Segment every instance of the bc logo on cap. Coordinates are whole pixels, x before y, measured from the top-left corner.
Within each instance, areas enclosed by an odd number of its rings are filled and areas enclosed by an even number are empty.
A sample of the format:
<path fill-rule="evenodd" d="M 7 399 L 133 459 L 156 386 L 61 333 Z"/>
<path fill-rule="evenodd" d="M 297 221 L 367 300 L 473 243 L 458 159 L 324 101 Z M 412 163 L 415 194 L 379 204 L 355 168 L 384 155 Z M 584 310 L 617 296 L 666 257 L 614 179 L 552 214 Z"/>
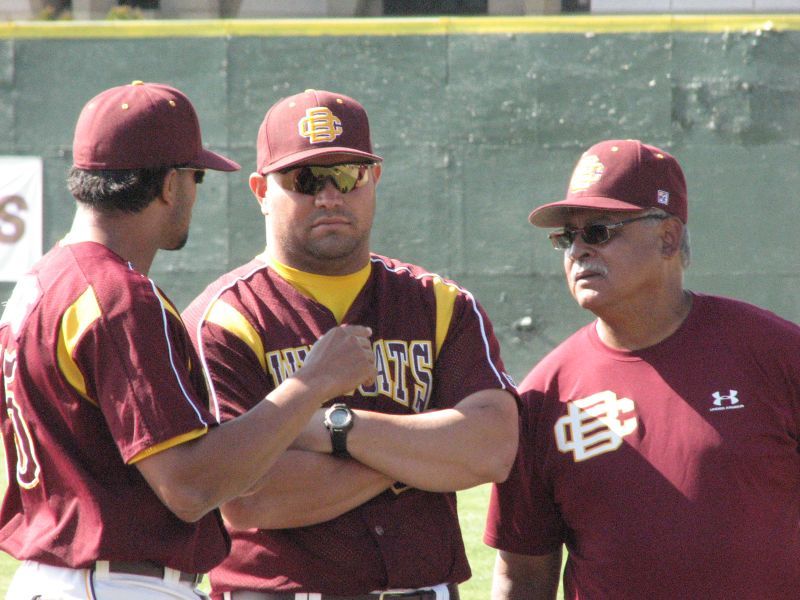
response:
<path fill-rule="evenodd" d="M 328 107 L 314 107 L 306 110 L 306 115 L 298 123 L 298 128 L 300 136 L 307 138 L 311 144 L 329 142 L 334 141 L 343 131 L 341 124 L 341 120 L 332 113 Z"/>
<path fill-rule="evenodd" d="M 583 155 L 576 166 L 569 184 L 569 192 L 577 192 L 584 191 L 600 180 L 606 168 L 596 155 L 591 155 Z"/>

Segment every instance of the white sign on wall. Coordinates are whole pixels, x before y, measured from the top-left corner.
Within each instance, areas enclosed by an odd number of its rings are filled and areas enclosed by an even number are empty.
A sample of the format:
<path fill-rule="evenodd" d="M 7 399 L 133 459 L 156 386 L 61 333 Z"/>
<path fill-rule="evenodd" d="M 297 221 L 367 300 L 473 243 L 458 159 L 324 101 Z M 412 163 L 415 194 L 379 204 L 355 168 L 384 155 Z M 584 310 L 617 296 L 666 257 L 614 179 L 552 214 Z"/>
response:
<path fill-rule="evenodd" d="M 41 157 L 21 156 L 0 156 L 0 281 L 17 281 L 42 255 L 43 204 L 42 161 Z"/>

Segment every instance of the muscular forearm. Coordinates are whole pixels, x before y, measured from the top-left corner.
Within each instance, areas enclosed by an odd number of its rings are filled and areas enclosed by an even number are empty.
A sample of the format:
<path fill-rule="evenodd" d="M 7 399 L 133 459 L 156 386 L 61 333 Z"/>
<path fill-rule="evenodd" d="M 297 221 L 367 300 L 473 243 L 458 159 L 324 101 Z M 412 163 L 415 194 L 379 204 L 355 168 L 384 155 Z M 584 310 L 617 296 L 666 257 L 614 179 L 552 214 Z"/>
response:
<path fill-rule="evenodd" d="M 507 476 L 515 455 L 517 444 L 517 413 L 515 401 L 509 393 L 501 390 L 485 390 L 467 397 L 454 408 L 415 415 L 395 415 L 366 411 L 356 411 L 354 424 L 348 435 L 348 450 L 353 458 L 390 478 L 427 491 L 456 491 L 491 481 L 502 481 Z M 306 448 L 320 452 L 330 452 L 330 441 L 317 416 L 296 442 Z"/>
<path fill-rule="evenodd" d="M 517 445 L 517 417 L 516 406 L 510 394 L 498 391 L 490 393 L 493 397 L 488 401 L 473 397 L 466 399 L 455 408 L 408 416 L 385 415 L 378 413 L 365 413 L 361 415 L 359 432 L 354 426 L 350 449 L 352 456 L 367 465 L 411 486 L 430 491 L 456 491 L 491 481 L 501 481 L 506 478 L 513 461 Z"/>
<path fill-rule="evenodd" d="M 385 490 L 392 484 L 392 480 L 354 460 L 337 458 L 314 452 L 288 450 L 279 458 L 254 492 L 226 503 L 222 508 L 223 515 L 228 523 L 237 528 L 252 528 L 275 529 L 307 526 L 330 520 L 362 504 Z"/>

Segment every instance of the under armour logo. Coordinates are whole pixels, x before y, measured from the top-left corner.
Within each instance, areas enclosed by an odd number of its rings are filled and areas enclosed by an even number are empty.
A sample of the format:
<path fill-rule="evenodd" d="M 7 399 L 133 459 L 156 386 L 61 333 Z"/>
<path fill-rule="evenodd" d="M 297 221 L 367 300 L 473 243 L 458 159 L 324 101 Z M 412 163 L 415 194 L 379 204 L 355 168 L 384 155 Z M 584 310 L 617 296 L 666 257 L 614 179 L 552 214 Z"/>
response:
<path fill-rule="evenodd" d="M 306 116 L 301 119 L 298 123 L 299 134 L 304 138 L 308 138 L 310 143 L 333 142 L 343 131 L 340 119 L 333 114 L 327 107 L 314 107 L 306 110 Z"/>
<path fill-rule="evenodd" d="M 637 420 L 634 413 L 634 402 L 627 398 L 618 398 L 612 391 L 604 391 L 585 398 L 569 402 L 567 406 L 567 414 L 559 419 L 554 426 L 557 447 L 562 453 L 573 452 L 575 463 L 601 454 L 616 450 L 622 445 L 623 437 L 637 430 Z M 622 418 L 626 412 L 629 416 Z"/>
<path fill-rule="evenodd" d="M 726 396 L 717 391 L 712 394 L 714 407 L 708 409 L 711 411 L 715 411 L 733 409 L 743 408 L 744 406 L 738 398 L 738 390 L 730 390 Z"/>

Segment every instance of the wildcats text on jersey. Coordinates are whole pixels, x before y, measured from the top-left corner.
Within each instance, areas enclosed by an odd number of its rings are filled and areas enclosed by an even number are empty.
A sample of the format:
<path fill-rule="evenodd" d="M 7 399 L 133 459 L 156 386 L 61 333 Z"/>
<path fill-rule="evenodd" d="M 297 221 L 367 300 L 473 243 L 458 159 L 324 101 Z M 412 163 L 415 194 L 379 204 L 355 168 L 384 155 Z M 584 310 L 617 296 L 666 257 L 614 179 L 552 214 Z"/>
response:
<path fill-rule="evenodd" d="M 363 396 L 368 397 L 384 396 L 419 413 L 426 409 L 432 393 L 433 381 L 433 343 L 427 340 L 392 340 L 378 339 L 372 343 L 377 371 L 377 377 L 375 383 L 369 386 L 360 385 L 357 391 Z M 276 387 L 301 367 L 312 346 L 306 346 L 270 351 L 265 354 L 267 369 Z"/>
<path fill-rule="evenodd" d="M 419 413 L 452 406 L 454 402 L 488 386 L 508 389 L 514 385 L 502 371 L 498 345 L 481 306 L 467 290 L 422 269 L 373 254 L 366 282 L 345 282 L 359 287 L 348 308 L 340 316 L 308 281 L 296 286 L 271 265 L 267 257 L 261 255 L 208 287 L 184 312 L 208 379 L 211 406 L 220 421 L 250 408 L 255 397 L 264 397 L 302 367 L 315 341 L 333 326 L 356 324 L 372 327 L 371 345 L 377 375 L 374 383 L 357 387 L 349 395 L 355 408 L 401 413 Z"/>

